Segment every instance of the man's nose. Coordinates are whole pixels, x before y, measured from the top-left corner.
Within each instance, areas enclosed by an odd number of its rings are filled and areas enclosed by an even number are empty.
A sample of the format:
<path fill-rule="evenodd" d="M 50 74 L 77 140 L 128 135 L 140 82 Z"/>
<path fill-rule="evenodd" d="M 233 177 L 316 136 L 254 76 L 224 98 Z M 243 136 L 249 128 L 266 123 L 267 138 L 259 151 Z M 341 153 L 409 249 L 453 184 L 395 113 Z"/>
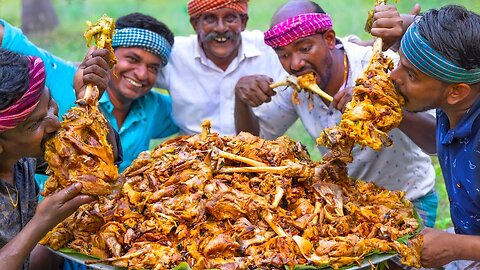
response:
<path fill-rule="evenodd" d="M 305 65 L 305 63 L 304 59 L 300 56 L 297 54 L 295 53 L 291 55 L 290 69 L 292 73 L 293 74 L 297 73 L 301 71 Z"/>

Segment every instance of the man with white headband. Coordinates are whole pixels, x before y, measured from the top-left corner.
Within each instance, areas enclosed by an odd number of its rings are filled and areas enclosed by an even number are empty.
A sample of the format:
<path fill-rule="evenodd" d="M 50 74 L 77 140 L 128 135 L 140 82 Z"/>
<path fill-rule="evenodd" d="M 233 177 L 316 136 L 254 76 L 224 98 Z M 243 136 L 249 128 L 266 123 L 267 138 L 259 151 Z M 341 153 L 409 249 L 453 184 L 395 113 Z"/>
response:
<path fill-rule="evenodd" d="M 430 10 L 408 28 L 401 41 L 400 52 L 400 64 L 390 75 L 398 90 L 405 98 L 405 110 L 416 112 L 437 108 L 436 143 L 438 156 L 450 202 L 450 213 L 456 234 L 430 229 L 424 230 L 424 243 L 421 259 L 424 267 L 438 267 L 442 266 L 446 269 L 480 269 L 480 116 L 480 45 L 480 15 L 459 6 L 446 6 L 438 10 Z M 423 133 L 423 129 L 418 126 L 416 132 Z"/>
<path fill-rule="evenodd" d="M 156 79 L 158 71 L 164 67 L 168 62 L 174 40 L 173 34 L 166 25 L 150 16 L 139 13 L 132 13 L 117 19 L 116 24 L 116 32 L 111 43 L 118 61 L 112 70 L 111 79 L 105 94 L 101 97 L 99 104 L 107 119 L 119 133 L 124 151 L 123 161 L 118 170 L 123 171 L 141 152 L 149 149 L 150 140 L 154 138 L 164 138 L 177 133 L 178 129 L 171 117 L 171 100 L 169 96 L 155 91 L 151 91 Z M 74 105 L 75 97 L 71 81 L 76 68 L 73 64 L 58 58 L 32 44 L 22 33 L 20 29 L 13 27 L 4 21 L 0 19 L 0 40 L 2 47 L 26 54 L 36 55 L 42 58 L 46 64 L 47 80 L 46 84 L 51 89 L 52 95 L 59 104 L 60 116 Z"/>
<path fill-rule="evenodd" d="M 293 89 L 275 92 L 270 89 L 263 91 L 250 91 L 246 89 L 237 92 L 238 102 L 236 116 L 239 122 L 237 129 L 255 132 L 256 127 L 260 127 L 260 137 L 273 139 L 281 135 L 299 118 L 311 136 L 316 139 L 322 131 L 339 123 L 341 119 L 341 109 L 351 98 L 351 92 L 357 78 L 364 70 L 368 64 L 372 55 L 372 48 L 357 45 L 342 39 L 337 39 L 330 16 L 314 2 L 306 0 L 288 2 L 277 10 L 272 19 L 271 28 L 265 32 L 265 43 L 275 50 L 283 66 L 287 72 L 296 76 L 313 72 L 318 86 L 335 98 L 331 104 L 317 95 L 313 96 L 313 109 L 309 108 L 309 95 L 303 92 L 298 94 L 300 104 L 294 104 L 291 99 Z M 402 190 L 406 192 L 406 197 L 411 200 L 427 226 L 433 227 L 435 222 L 438 198 L 434 188 L 435 180 L 435 172 L 430 159 L 407 135 L 409 128 L 417 121 L 416 117 L 424 117 L 430 120 L 432 124 L 424 126 L 425 130 L 434 130 L 434 117 L 427 114 L 418 115 L 405 113 L 401 127 L 391 131 L 390 136 L 393 142 L 392 147 L 385 148 L 377 152 L 369 148 L 362 149 L 356 145 L 352 153 L 354 160 L 348 167 L 349 177 L 374 182 L 378 185 L 391 190 Z M 267 102 L 270 97 L 272 102 L 263 104 L 263 109 L 257 118 L 247 112 L 252 107 Z M 398 12 L 391 6 L 384 6 L 383 11 L 389 16 L 399 18 Z M 387 28 L 399 28 L 401 33 L 401 20 L 391 24 L 381 26 Z M 385 52 L 391 57 L 398 60 L 398 56 L 392 52 Z M 321 147 L 320 152 L 325 153 L 329 150 Z"/>
<path fill-rule="evenodd" d="M 211 121 L 212 131 L 227 135 L 235 135 L 234 110 L 235 104 L 234 97 L 235 89 L 240 78 L 245 77 L 240 83 L 244 87 L 252 88 L 259 87 L 267 87 L 274 80 L 284 79 L 286 74 L 273 51 L 263 43 L 263 32 L 245 30 L 248 19 L 248 0 L 190 0 L 187 5 L 187 10 L 190 17 L 190 23 L 197 34 L 185 37 L 176 37 L 170 61 L 166 67 L 160 71 L 158 83 L 162 88 L 168 89 L 172 97 L 173 110 L 172 114 L 175 121 L 179 126 L 181 134 L 191 134 L 200 133 L 202 122 L 207 119 Z"/>

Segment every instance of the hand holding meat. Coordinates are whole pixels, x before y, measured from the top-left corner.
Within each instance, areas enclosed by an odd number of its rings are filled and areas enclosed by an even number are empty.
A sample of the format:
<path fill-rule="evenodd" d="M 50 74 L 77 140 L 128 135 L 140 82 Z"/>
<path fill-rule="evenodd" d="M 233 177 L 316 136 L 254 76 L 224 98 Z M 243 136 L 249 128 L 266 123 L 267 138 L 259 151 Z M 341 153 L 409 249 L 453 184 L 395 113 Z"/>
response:
<path fill-rule="evenodd" d="M 373 36 L 381 37 L 383 41 L 383 51 L 389 48 L 401 39 L 403 32 L 402 25 L 403 27 L 403 21 L 398 11 L 395 6 L 389 5 L 379 5 L 375 7 L 373 17 L 373 23 L 370 32 Z"/>
<path fill-rule="evenodd" d="M 252 75 L 243 77 L 238 81 L 235 87 L 235 92 L 237 97 L 244 103 L 252 107 L 257 107 L 264 103 L 267 103 L 271 101 L 271 97 L 276 94 L 269 85 L 274 81 L 267 76 L 261 75 Z"/>
<path fill-rule="evenodd" d="M 79 194 L 82 187 L 80 183 L 76 183 L 44 199 L 38 206 L 35 214 L 34 219 L 39 221 L 39 223 L 49 230 L 55 226 L 73 213 L 82 205 L 86 203 L 92 202 L 95 198 L 91 196 Z"/>
<path fill-rule="evenodd" d="M 99 49 L 91 48 L 87 55 L 83 61 L 79 66 L 74 78 L 74 86 L 76 93 L 77 100 L 85 96 L 85 91 L 88 84 L 96 85 L 99 90 L 99 97 L 101 97 L 104 90 L 107 88 L 109 80 L 109 74 L 110 68 L 108 63 L 109 59 L 109 54 L 108 50 L 104 49 Z"/>

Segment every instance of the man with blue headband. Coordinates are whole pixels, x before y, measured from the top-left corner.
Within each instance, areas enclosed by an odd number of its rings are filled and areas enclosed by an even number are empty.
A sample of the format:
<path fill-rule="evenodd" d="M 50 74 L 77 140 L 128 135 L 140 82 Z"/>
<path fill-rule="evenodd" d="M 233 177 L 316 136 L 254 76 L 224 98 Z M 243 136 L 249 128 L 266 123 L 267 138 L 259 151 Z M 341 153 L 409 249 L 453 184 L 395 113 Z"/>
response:
<path fill-rule="evenodd" d="M 111 79 L 105 94 L 101 97 L 99 104 L 107 119 L 119 133 L 124 151 L 123 161 L 119 167 L 120 172 L 124 170 L 141 152 L 149 149 L 150 140 L 154 138 L 164 138 L 176 133 L 178 129 L 171 117 L 171 101 L 169 96 L 151 90 L 157 77 L 157 72 L 167 64 L 174 40 L 173 34 L 166 25 L 150 16 L 139 13 L 132 13 L 117 19 L 116 24 L 116 32 L 112 42 L 118 62 L 112 70 Z M 61 116 L 74 105 L 75 97 L 72 84 L 73 76 L 77 68 L 71 63 L 58 58 L 32 44 L 22 33 L 20 29 L 13 27 L 4 21 L 0 19 L 0 43 L 2 47 L 21 53 L 39 56 L 46 63 L 47 85 L 51 90 L 53 96 L 59 104 L 59 112 Z"/>
<path fill-rule="evenodd" d="M 424 244 L 422 252 L 422 264 L 426 267 L 438 267 L 443 266 L 447 269 L 480 269 L 480 263 L 480 59 L 480 16 L 459 6 L 450 5 L 437 10 L 430 10 L 408 28 L 401 41 L 399 66 L 391 72 L 391 77 L 400 93 L 405 97 L 405 107 L 407 111 L 418 112 L 437 108 L 436 144 L 438 156 L 450 202 L 450 210 L 455 232 L 451 234 L 443 231 L 430 229 L 424 229 Z"/>

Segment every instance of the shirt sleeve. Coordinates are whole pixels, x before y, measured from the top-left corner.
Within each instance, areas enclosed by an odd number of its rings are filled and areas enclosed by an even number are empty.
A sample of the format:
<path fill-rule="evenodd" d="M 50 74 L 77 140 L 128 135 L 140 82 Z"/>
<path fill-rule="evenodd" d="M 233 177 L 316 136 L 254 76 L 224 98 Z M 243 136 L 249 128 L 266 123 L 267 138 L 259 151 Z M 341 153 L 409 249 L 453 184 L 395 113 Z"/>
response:
<path fill-rule="evenodd" d="M 50 89 L 52 96 L 59 105 L 59 112 L 61 116 L 70 108 L 74 106 L 75 94 L 73 84 L 73 79 L 76 71 L 76 67 L 73 63 L 64 60 L 53 55 L 49 52 L 38 47 L 29 40 L 20 29 L 11 25 L 5 21 L 0 19 L 0 24 L 4 25 L 4 34 L 1 46 L 6 49 L 26 55 L 36 56 L 41 58 L 45 65 L 46 75 L 46 86 Z"/>
<path fill-rule="evenodd" d="M 282 136 L 297 119 L 298 115 L 291 100 L 292 88 L 287 88 L 289 89 L 277 91 L 277 95 L 273 96 L 271 102 L 262 105 L 254 109 L 254 114 L 259 118 L 260 132 L 260 137 L 270 140 L 276 139 L 277 137 Z"/>

